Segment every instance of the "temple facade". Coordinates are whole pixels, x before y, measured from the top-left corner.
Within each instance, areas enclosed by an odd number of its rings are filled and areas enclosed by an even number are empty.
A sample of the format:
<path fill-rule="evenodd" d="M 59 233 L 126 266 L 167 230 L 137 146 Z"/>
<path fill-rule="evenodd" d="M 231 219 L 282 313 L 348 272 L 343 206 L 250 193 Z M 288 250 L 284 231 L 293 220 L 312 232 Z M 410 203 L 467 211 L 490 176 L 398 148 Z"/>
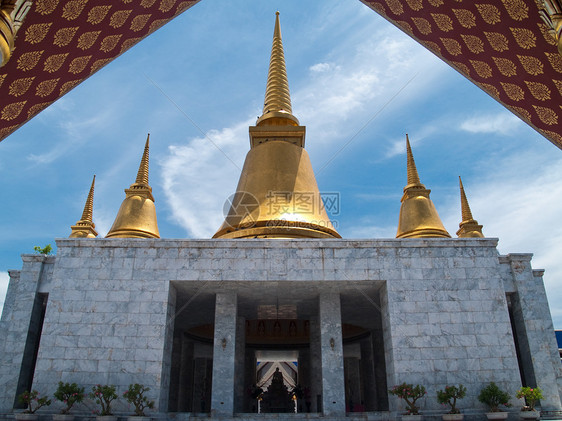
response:
<path fill-rule="evenodd" d="M 476 399 L 482 388 L 493 381 L 512 395 L 522 385 L 542 388 L 544 396 L 540 403 L 544 414 L 561 412 L 562 371 L 541 271 L 531 268 L 531 254 L 498 255 L 496 238 L 485 238 L 480 224 L 474 219 L 461 183 L 462 223 L 455 239 L 444 228 L 427 188 L 421 182 L 407 138 L 407 173 L 396 239 L 342 240 L 322 206 L 307 207 L 295 201 L 304 195 L 318 206 L 322 201 L 305 145 L 305 128 L 292 113 L 279 21 L 277 14 L 263 113 L 250 129 L 250 147 L 231 206 L 212 240 L 159 239 L 154 199 L 148 178 L 149 143 L 147 139 L 136 179 L 128 190 L 107 238 L 98 238 L 92 216 L 94 187 L 93 181 L 81 219 L 71 227 L 70 239 L 57 239 L 57 256 L 23 255 L 23 269 L 10 271 L 10 282 L 0 326 L 0 413 L 8 414 L 18 408 L 17 395 L 30 388 L 51 395 L 59 381 L 76 383 L 89 389 L 96 384 L 114 384 L 121 395 L 132 382 L 147 385 L 157 418 L 242 418 L 257 413 L 306 413 L 334 420 L 351 418 L 396 419 L 404 412 L 403 402 L 388 394 L 388 389 L 403 382 L 424 385 L 429 393 L 420 403 L 425 416 L 438 416 L 445 412 L 433 397 L 444 386 L 464 384 L 468 394 L 458 405 L 468 417 L 481 416 L 487 409 Z M 131 412 L 121 401 L 113 406 L 117 415 Z M 76 411 L 90 414 L 92 402 L 86 402 Z"/>

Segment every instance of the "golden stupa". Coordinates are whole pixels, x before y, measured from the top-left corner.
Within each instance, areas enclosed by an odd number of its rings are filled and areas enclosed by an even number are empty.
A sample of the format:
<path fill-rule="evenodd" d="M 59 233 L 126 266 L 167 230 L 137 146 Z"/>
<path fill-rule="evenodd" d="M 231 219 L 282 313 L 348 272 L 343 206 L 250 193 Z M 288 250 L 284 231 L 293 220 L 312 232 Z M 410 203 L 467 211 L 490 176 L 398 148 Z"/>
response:
<path fill-rule="evenodd" d="M 95 225 L 93 222 L 93 201 L 95 181 L 95 175 L 94 175 L 84 208 L 83 213 L 81 219 L 77 221 L 75 225 L 71 226 L 71 233 L 69 238 L 95 238 L 98 234 L 95 229 Z"/>
<path fill-rule="evenodd" d="M 407 162 L 407 184 L 404 188 L 404 193 L 401 201 L 402 203 L 400 211 L 398 228 L 396 238 L 451 237 L 444 227 L 442 223 L 435 207 L 429 196 L 431 190 L 427 189 L 421 182 L 416 168 L 408 136 L 406 134 Z"/>
<path fill-rule="evenodd" d="M 135 183 L 132 184 L 129 189 L 125 189 L 126 197 L 122 203 L 112 227 L 105 238 L 160 238 L 158 229 L 154 199 L 151 188 L 148 183 L 149 167 L 149 135 L 148 135 Z"/>
<path fill-rule="evenodd" d="M 470 208 L 468 202 L 464 189 L 461 178 L 459 175 L 460 192 L 461 200 L 461 210 L 462 220 L 458 227 L 460 227 L 456 234 L 460 238 L 480 238 L 484 237 L 482 230 L 483 225 L 479 225 L 477 221 L 473 219 L 472 213 Z"/>
<path fill-rule="evenodd" d="M 325 211 L 309 157 L 304 148 L 305 138 L 305 128 L 292 113 L 290 94 L 286 71 L 278 12 L 277 11 L 263 113 L 257 120 L 256 125 L 249 128 L 250 144 L 251 148 L 247 155 L 237 189 L 230 203 L 230 208 L 224 222 L 212 238 L 341 238 L 334 228 Z"/>

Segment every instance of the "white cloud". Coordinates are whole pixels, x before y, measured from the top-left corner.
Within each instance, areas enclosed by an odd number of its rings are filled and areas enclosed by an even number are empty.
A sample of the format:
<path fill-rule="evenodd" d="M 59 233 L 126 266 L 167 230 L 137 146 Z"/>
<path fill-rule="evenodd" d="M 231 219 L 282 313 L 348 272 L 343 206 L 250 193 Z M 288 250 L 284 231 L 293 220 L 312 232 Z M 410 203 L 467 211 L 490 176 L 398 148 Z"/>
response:
<path fill-rule="evenodd" d="M 9 280 L 9 276 L 7 272 L 0 272 L 0 316 L 2 313 L 4 304 L 8 286 Z"/>
<path fill-rule="evenodd" d="M 317 63 L 309 68 L 310 71 L 314 73 L 323 73 L 335 70 L 339 69 L 338 68 L 334 63 Z"/>
<path fill-rule="evenodd" d="M 472 117 L 462 122 L 460 126 L 460 129 L 471 133 L 492 133 L 506 135 L 511 134 L 523 123 L 519 118 L 512 114 L 507 112 L 502 112 L 502 113 L 490 116 L 486 115 Z"/>

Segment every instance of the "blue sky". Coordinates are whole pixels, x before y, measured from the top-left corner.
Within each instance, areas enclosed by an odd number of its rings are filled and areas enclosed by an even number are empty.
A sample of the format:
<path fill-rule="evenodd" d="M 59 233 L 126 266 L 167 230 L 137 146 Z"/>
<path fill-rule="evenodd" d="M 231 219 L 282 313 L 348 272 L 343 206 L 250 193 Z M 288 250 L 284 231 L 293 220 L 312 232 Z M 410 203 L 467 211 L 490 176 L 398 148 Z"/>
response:
<path fill-rule="evenodd" d="M 279 8 L 294 113 L 307 128 L 306 143 L 321 191 L 340 192 L 342 213 L 334 218 L 343 238 L 391 238 L 395 237 L 402 190 L 406 182 L 404 135 L 409 133 L 421 181 L 432 190 L 431 196 L 448 231 L 454 236 L 460 221 L 458 175 L 462 176 L 473 214 L 489 237 L 498 237 L 500 253 L 534 252 L 533 267 L 546 269 L 545 282 L 556 327 L 562 328 L 561 245 L 562 182 L 562 152 L 466 79 L 357 0 L 297 1 L 230 0 L 217 6 L 217 0 L 204 0 L 121 56 L 0 143 L 0 190 L 4 196 L 0 224 L 0 306 L 7 286 L 7 270 L 21 268 L 20 255 L 70 234 L 70 226 L 80 218 L 93 173 L 97 174 L 93 217 L 101 236 L 106 234 L 124 197 L 123 190 L 134 181 L 147 132 L 151 133 L 150 181 L 156 201 L 160 233 L 163 238 L 210 238 L 223 221 L 223 202 L 235 190 L 243 160 L 249 148 L 248 130 L 262 110 L 275 14 Z"/>

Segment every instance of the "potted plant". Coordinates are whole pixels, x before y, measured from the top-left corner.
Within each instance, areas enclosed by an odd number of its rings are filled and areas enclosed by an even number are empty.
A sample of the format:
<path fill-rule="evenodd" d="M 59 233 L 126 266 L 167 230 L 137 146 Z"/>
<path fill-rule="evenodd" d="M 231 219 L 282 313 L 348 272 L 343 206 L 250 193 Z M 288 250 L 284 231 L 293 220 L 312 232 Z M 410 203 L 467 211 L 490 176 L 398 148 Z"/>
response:
<path fill-rule="evenodd" d="M 454 385 L 450 386 L 446 386 L 444 390 L 437 390 L 437 399 L 440 404 L 450 406 L 450 411 L 447 413 L 442 415 L 442 419 L 445 421 L 456 421 L 461 420 L 465 417 L 456 406 L 458 400 L 464 398 L 466 394 L 466 388 L 460 383 L 458 387 Z"/>
<path fill-rule="evenodd" d="M 489 407 L 490 412 L 486 413 L 487 418 L 490 420 L 504 420 L 508 417 L 508 412 L 502 412 L 499 407 L 502 406 L 507 407 L 511 406 L 509 403 L 509 394 L 501 389 L 492 381 L 490 384 L 482 389 L 478 397 L 478 400 Z"/>
<path fill-rule="evenodd" d="M 516 396 L 518 399 L 525 398 L 526 405 L 522 407 L 520 415 L 522 419 L 537 419 L 540 417 L 540 413 L 535 410 L 535 405 L 537 401 L 543 398 L 541 389 L 537 387 L 536 388 L 526 387 L 522 387 L 516 392 Z"/>
<path fill-rule="evenodd" d="M 147 408 L 152 409 L 154 406 L 154 401 L 151 401 L 143 394 L 151 389 L 140 384 L 136 383 L 134 384 L 130 384 L 127 390 L 123 394 L 124 398 L 135 407 L 134 412 L 134 416 L 130 418 L 132 418 L 136 421 L 147 421 L 151 419 L 145 415 L 144 410 Z"/>
<path fill-rule="evenodd" d="M 16 420 L 27 421 L 34 421 L 38 419 L 38 415 L 36 413 L 37 410 L 44 406 L 48 406 L 51 404 L 51 400 L 46 397 L 40 397 L 38 391 L 32 390 L 31 392 L 25 391 L 18 396 L 18 401 L 21 403 L 26 405 L 26 408 L 23 412 L 15 413 Z"/>
<path fill-rule="evenodd" d="M 53 415 L 53 421 L 73 421 L 74 416 L 69 413 L 74 404 L 82 402 L 84 395 L 84 388 L 79 386 L 75 383 L 64 383 L 59 381 L 57 389 L 54 394 L 54 398 L 65 405 L 60 414 Z"/>
<path fill-rule="evenodd" d="M 406 411 L 402 418 L 407 420 L 414 421 L 421 420 L 421 416 L 419 413 L 419 409 L 416 405 L 416 401 L 426 395 L 426 391 L 425 387 L 421 385 L 417 385 L 402 383 L 401 385 L 397 385 L 390 389 L 389 393 L 396 396 L 405 401 L 407 406 Z"/>
<path fill-rule="evenodd" d="M 101 410 L 95 411 L 98 421 L 116 421 L 117 417 L 112 415 L 111 408 L 111 403 L 118 398 L 116 391 L 116 387 L 113 385 L 102 385 L 98 384 L 93 387 L 90 396 L 101 408 Z"/>

